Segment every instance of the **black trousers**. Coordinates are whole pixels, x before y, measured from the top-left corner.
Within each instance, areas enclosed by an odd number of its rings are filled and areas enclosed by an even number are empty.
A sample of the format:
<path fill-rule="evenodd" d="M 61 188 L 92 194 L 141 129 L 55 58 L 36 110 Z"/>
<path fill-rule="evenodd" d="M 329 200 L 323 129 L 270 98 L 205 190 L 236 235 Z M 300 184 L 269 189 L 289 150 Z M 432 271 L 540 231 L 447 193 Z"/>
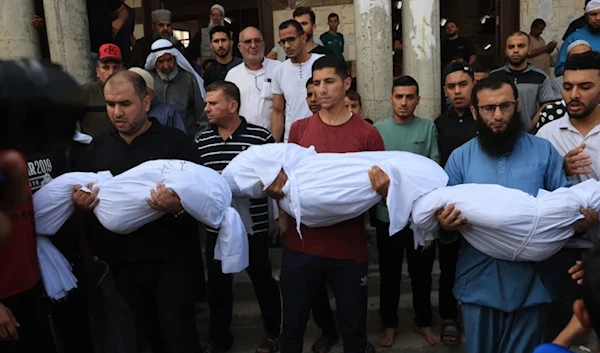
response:
<path fill-rule="evenodd" d="M 458 310 L 457 301 L 453 293 L 453 289 L 455 282 L 457 261 L 461 242 L 459 233 L 455 241 L 450 243 L 444 243 L 438 240 L 437 243 L 440 269 L 441 271 L 439 283 L 439 314 L 443 320 L 457 320 L 458 314 Z"/>
<path fill-rule="evenodd" d="M 354 260 L 345 260 L 326 258 L 291 250 L 286 248 L 283 252 L 280 284 L 283 302 L 283 314 L 282 329 L 280 337 L 281 353 L 302 353 L 304 334 L 311 309 L 319 292 L 323 289 L 327 280 L 334 292 L 343 340 L 343 348 L 345 353 L 364 353 L 367 341 L 366 328 L 368 263 L 358 263 Z"/>
<path fill-rule="evenodd" d="M 142 349 L 149 345 L 154 353 L 197 353 L 201 351 L 195 323 L 193 270 L 191 257 L 186 257 L 157 262 L 127 263 L 112 263 L 112 270 L 117 289 L 131 309 L 136 324 L 138 348 Z"/>
<path fill-rule="evenodd" d="M 50 327 L 48 302 L 42 296 L 43 291 L 41 281 L 33 288 L 22 293 L 6 298 L 0 300 L 3 305 L 10 309 L 20 326 L 16 329 L 20 339 L 13 341 L 0 341 L 0 352 L 5 353 L 29 353 L 34 352 L 55 353 L 56 349 Z"/>
<path fill-rule="evenodd" d="M 555 300 L 550 304 L 549 318 L 544 335 L 544 342 L 552 342 L 568 323 L 573 315 L 573 304 L 575 300 L 580 299 L 582 295 L 581 288 L 568 272 L 569 268 L 575 265 L 577 260 L 581 260 L 583 255 L 589 249 L 563 248 L 554 256 L 548 260 L 553 268 L 552 273 L 554 273 L 555 279 L 554 288 L 557 294 Z"/>
<path fill-rule="evenodd" d="M 397 312 L 400 296 L 400 285 L 402 277 L 402 267 L 404 254 L 406 250 L 408 269 L 411 279 L 413 298 L 413 307 L 416 314 L 415 322 L 418 327 L 426 327 L 431 326 L 432 316 L 431 300 L 430 298 L 432 282 L 431 274 L 435 256 L 435 242 L 428 248 L 422 248 L 414 249 L 413 234 L 412 230 L 408 227 L 390 237 L 388 232 L 389 224 L 380 221 L 376 229 L 379 257 L 380 283 L 380 313 L 384 327 L 389 328 L 395 328 L 399 325 Z"/>
<path fill-rule="evenodd" d="M 248 235 L 249 245 L 249 266 L 246 270 L 252 282 L 258 301 L 261 310 L 264 327 L 270 336 L 279 337 L 281 322 L 281 299 L 278 284 L 272 276 L 272 268 L 269 257 L 269 239 L 267 234 Z M 223 348 L 230 348 L 233 343 L 233 337 L 231 333 L 231 322 L 233 307 L 233 274 L 223 274 L 221 270 L 221 262 L 214 259 L 214 253 L 217 237 L 211 233 L 207 233 L 207 239 L 206 252 L 208 272 L 208 299 L 210 311 L 210 323 L 209 338 Z"/>
<path fill-rule="evenodd" d="M 333 339 L 333 338 L 337 339 L 338 336 L 333 314 L 330 304 L 328 292 L 325 283 L 318 288 L 314 302 L 313 302 L 311 310 L 313 318 L 318 327 L 322 330 L 322 335 Z"/>
<path fill-rule="evenodd" d="M 60 302 L 51 304 L 51 312 L 57 336 L 60 340 L 63 353 L 95 352 L 94 351 L 89 325 L 90 319 L 88 308 L 88 300 L 87 295 L 82 288 L 82 283 L 80 280 L 78 284 L 79 287 L 69 292 L 67 300 Z"/>

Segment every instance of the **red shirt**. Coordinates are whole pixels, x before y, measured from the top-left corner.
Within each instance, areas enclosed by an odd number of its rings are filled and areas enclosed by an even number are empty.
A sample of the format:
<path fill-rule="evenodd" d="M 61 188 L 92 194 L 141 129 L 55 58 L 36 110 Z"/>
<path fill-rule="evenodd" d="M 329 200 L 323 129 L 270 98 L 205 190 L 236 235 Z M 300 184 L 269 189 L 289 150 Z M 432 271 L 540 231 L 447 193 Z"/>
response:
<path fill-rule="evenodd" d="M 11 221 L 12 230 L 11 234 L 6 241 L 0 244 L 0 299 L 4 299 L 26 291 L 34 287 L 40 278 L 40 271 L 38 262 L 35 226 L 33 208 L 31 196 L 26 202 L 7 213 L 7 215 Z M 23 179 L 29 191 L 29 183 L 27 177 Z M 23 173 L 27 174 L 24 160 Z M 0 152 L 0 156 L 4 153 Z"/>
<path fill-rule="evenodd" d="M 365 121 L 357 115 L 353 115 L 346 123 L 336 126 L 327 125 L 321 119 L 318 113 L 312 116 L 295 122 L 291 127 L 288 142 L 297 144 L 304 147 L 314 146 L 317 152 L 326 153 L 339 153 L 369 151 L 384 151 L 384 146 L 383 140 L 376 128 Z M 301 252 L 323 257 L 337 259 L 353 259 L 360 263 L 368 262 L 367 240 L 364 221 L 364 216 L 360 216 L 328 227 L 310 228 L 302 224 L 301 229 L 303 241 L 300 237 L 294 226 L 290 226 L 285 235 L 285 246 L 290 249 Z"/>

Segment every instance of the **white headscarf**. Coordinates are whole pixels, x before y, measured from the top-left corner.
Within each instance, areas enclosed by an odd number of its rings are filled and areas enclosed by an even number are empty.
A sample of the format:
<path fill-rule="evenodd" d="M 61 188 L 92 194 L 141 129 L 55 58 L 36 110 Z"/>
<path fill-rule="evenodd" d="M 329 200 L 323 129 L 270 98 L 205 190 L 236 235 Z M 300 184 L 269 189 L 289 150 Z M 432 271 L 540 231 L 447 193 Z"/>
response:
<path fill-rule="evenodd" d="M 592 0 L 586 5 L 585 12 L 586 14 L 593 11 L 600 9 L 600 0 Z"/>
<path fill-rule="evenodd" d="M 203 100 L 206 98 L 206 93 L 203 80 L 195 71 L 187 60 L 173 44 L 169 40 L 163 39 L 158 39 L 151 45 L 151 51 L 146 60 L 145 69 L 149 71 L 155 69 L 155 65 L 158 58 L 168 53 L 174 56 L 179 67 L 193 75 L 196 79 L 200 89 Z"/>

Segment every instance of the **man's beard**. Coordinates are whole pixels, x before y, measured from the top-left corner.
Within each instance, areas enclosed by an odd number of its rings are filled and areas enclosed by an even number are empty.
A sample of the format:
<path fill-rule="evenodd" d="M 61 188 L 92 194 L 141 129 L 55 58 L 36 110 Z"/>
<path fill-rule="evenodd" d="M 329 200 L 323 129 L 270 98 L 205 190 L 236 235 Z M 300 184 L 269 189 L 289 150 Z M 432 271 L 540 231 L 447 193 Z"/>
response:
<path fill-rule="evenodd" d="M 173 38 L 175 38 L 172 33 L 164 34 L 163 34 L 159 32 L 153 32 L 153 38 L 155 41 L 159 39 L 165 39 L 171 41 L 173 44 Z"/>
<path fill-rule="evenodd" d="M 591 33 L 596 34 L 600 34 L 600 28 L 595 27 L 589 23 L 589 20 L 587 23 L 587 27 Z"/>
<path fill-rule="evenodd" d="M 521 64 L 526 61 L 527 58 L 526 57 L 520 58 L 516 60 L 512 59 L 509 57 L 508 59 L 509 63 L 516 66 Z"/>
<path fill-rule="evenodd" d="M 478 140 L 481 147 L 488 154 L 495 156 L 499 156 L 503 154 L 512 152 L 515 144 L 517 140 L 524 130 L 522 121 L 519 113 L 515 112 L 504 131 L 500 132 L 494 132 L 482 119 L 478 112 L 476 122 L 478 129 Z"/>
<path fill-rule="evenodd" d="M 592 105 L 588 106 L 579 101 L 580 104 L 584 105 L 584 109 L 583 112 L 576 114 L 571 113 L 568 109 L 568 104 L 572 102 L 574 101 L 572 101 L 568 103 L 567 104 L 567 111 L 569 115 L 569 117 L 574 119 L 577 120 L 582 120 L 586 118 L 592 114 L 595 109 L 596 109 L 597 105 Z"/>
<path fill-rule="evenodd" d="M 221 22 L 214 23 L 211 19 L 209 22 L 208 28 L 209 30 L 216 26 L 224 26 L 224 20 L 219 21 Z"/>
<path fill-rule="evenodd" d="M 176 65 L 171 73 L 167 74 L 162 73 L 160 70 L 156 70 L 158 75 L 162 80 L 166 82 L 170 82 L 173 80 L 174 80 L 178 73 L 178 66 Z"/>

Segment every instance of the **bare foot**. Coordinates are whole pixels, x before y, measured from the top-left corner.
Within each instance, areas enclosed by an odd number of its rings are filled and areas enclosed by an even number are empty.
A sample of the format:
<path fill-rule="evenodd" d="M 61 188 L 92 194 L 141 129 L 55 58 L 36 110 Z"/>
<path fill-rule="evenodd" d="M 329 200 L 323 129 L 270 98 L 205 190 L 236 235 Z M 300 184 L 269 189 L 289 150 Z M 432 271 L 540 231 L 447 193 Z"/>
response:
<path fill-rule="evenodd" d="M 378 342 L 380 346 L 386 348 L 390 347 L 394 344 L 397 333 L 397 329 L 393 328 L 384 328 L 384 329 L 380 337 Z"/>
<path fill-rule="evenodd" d="M 434 345 L 439 344 L 441 340 L 439 335 L 434 334 L 432 328 L 430 327 L 419 327 L 421 328 L 416 328 L 416 331 L 421 334 L 430 345 Z"/>

